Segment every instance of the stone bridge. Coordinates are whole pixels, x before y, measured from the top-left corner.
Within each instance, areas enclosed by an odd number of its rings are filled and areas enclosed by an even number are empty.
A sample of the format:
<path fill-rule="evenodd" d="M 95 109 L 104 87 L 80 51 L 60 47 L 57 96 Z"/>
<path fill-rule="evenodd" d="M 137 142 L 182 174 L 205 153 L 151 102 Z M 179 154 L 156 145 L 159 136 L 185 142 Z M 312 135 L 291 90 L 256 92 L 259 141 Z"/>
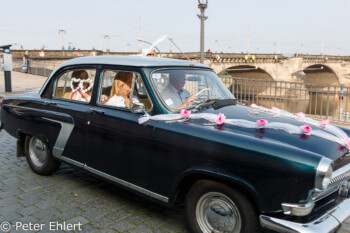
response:
<path fill-rule="evenodd" d="M 253 55 L 246 57 L 248 55 L 241 55 L 241 57 L 232 57 L 223 55 L 218 58 L 213 58 L 205 60 L 205 64 L 211 67 L 216 73 L 225 72 L 234 77 L 270 80 L 278 81 L 301 82 L 314 84 L 333 85 L 350 86 L 350 61 L 341 57 L 313 56 L 297 56 L 288 58 L 281 55 Z"/>
<path fill-rule="evenodd" d="M 234 77 L 238 77 L 276 81 L 300 82 L 316 84 L 350 86 L 350 57 L 309 55 L 296 55 L 293 57 L 286 57 L 281 54 L 252 54 L 214 53 L 206 52 L 204 63 L 210 67 L 218 74 L 228 74 Z M 138 53 L 105 52 L 94 50 L 77 50 L 73 51 L 51 50 L 30 50 L 29 55 L 31 59 L 31 66 L 45 68 L 51 70 L 59 64 L 64 61 L 72 58 L 84 56 L 109 55 L 135 55 Z M 198 53 L 186 53 L 186 55 L 180 53 L 163 53 L 162 56 L 169 58 L 186 59 L 186 56 L 191 60 L 195 62 L 199 62 L 200 54 Z M 11 50 L 14 60 L 14 67 L 20 66 L 24 51 L 22 50 Z"/>

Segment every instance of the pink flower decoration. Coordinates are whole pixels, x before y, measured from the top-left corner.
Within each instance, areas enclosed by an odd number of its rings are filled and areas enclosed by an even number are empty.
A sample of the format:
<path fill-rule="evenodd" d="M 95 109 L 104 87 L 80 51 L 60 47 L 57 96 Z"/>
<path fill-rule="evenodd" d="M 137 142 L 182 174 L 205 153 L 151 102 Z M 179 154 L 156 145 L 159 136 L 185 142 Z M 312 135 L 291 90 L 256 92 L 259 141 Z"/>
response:
<path fill-rule="evenodd" d="M 350 138 L 346 138 L 345 140 L 346 148 L 350 149 Z"/>
<path fill-rule="evenodd" d="M 215 119 L 215 123 L 218 125 L 222 125 L 224 122 L 226 118 L 226 116 L 224 114 L 220 113 L 216 116 L 218 117 Z"/>
<path fill-rule="evenodd" d="M 311 135 L 312 128 L 308 125 L 307 124 L 303 124 L 305 125 L 301 126 L 301 130 L 303 131 L 305 135 Z"/>
<path fill-rule="evenodd" d="M 319 122 L 323 125 L 326 125 L 330 123 L 330 119 L 324 119 L 326 120 L 322 120 Z"/>
<path fill-rule="evenodd" d="M 190 115 L 191 113 L 192 112 L 184 109 L 183 108 L 180 112 L 182 118 L 188 118 Z"/>
<path fill-rule="evenodd" d="M 299 112 L 295 114 L 297 116 L 302 118 L 306 116 L 305 115 L 303 112 Z"/>
<path fill-rule="evenodd" d="M 268 120 L 262 119 L 258 120 L 255 122 L 261 127 L 265 126 L 268 122 Z"/>
<path fill-rule="evenodd" d="M 258 105 L 253 103 L 253 104 L 250 105 L 251 108 L 258 108 Z"/>

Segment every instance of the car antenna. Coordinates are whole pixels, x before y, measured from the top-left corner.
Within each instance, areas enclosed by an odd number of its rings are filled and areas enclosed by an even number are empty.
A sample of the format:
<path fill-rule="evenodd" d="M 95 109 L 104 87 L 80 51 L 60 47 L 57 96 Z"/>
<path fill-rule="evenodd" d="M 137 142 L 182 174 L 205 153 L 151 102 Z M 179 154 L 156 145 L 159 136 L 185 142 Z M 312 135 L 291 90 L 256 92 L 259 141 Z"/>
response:
<path fill-rule="evenodd" d="M 194 66 L 194 64 L 184 52 L 182 52 L 182 51 L 175 43 L 172 38 L 169 38 L 169 41 L 175 45 L 175 48 L 176 46 L 178 50 L 179 48 L 179 50 L 187 59 L 190 63 L 190 66 Z"/>

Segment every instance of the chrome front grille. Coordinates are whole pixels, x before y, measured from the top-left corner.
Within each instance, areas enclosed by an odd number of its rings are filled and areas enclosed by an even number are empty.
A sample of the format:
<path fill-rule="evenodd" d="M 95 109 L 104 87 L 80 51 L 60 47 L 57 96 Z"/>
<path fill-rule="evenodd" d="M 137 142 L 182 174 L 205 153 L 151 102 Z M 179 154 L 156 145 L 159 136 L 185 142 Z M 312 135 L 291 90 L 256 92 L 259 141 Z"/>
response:
<path fill-rule="evenodd" d="M 316 202 L 328 196 L 333 193 L 339 189 L 340 185 L 336 185 L 338 186 L 333 186 L 327 189 L 322 192 L 318 193 L 314 193 L 313 197 L 312 198 L 314 202 Z"/>
<path fill-rule="evenodd" d="M 342 181 L 349 180 L 350 178 L 350 164 L 347 164 L 347 165 L 338 169 L 334 171 L 330 182 L 330 186 L 332 186 L 342 182 Z"/>
<path fill-rule="evenodd" d="M 348 164 L 334 171 L 333 172 L 331 180 L 329 185 L 327 189 L 323 191 L 319 192 L 315 192 L 312 196 L 312 200 L 315 202 L 316 202 L 322 199 L 339 190 L 340 186 L 343 181 L 350 180 L 350 164 Z"/>

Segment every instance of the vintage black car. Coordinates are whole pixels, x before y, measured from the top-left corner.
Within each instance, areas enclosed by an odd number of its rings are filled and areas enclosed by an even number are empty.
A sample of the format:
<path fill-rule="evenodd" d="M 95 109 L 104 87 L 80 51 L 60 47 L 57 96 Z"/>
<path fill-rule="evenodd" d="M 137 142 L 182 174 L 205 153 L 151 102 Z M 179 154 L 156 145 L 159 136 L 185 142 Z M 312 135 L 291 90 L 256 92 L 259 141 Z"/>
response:
<path fill-rule="evenodd" d="M 349 131 L 314 121 L 303 116 L 297 116 L 275 108 L 271 110 L 256 105 L 248 106 L 238 102 L 210 68 L 204 65 L 180 60 L 134 56 L 99 56 L 73 59 L 63 63 L 53 72 L 39 92 L 4 98 L 2 103 L 0 127 L 17 139 L 17 156 L 25 156 L 32 170 L 40 175 L 49 175 L 57 170 L 61 161 L 87 171 L 132 191 L 169 206 L 185 203 L 187 218 L 191 232 L 258 232 L 265 228 L 280 232 L 327 232 L 338 229 L 350 214 L 349 185 L 350 174 Z"/>

